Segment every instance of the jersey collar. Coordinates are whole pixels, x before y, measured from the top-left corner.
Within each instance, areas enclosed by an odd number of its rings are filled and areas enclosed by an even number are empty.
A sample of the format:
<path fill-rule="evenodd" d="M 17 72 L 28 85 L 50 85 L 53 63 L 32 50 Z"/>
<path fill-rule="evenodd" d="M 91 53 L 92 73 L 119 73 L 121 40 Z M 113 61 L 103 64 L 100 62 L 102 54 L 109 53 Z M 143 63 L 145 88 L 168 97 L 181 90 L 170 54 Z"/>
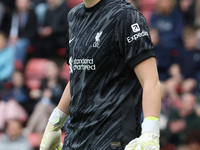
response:
<path fill-rule="evenodd" d="M 87 8 L 84 6 L 85 11 L 88 12 L 94 12 L 103 6 L 104 6 L 104 5 L 107 0 L 102 0 L 100 1 L 95 5 L 93 7 Z"/>

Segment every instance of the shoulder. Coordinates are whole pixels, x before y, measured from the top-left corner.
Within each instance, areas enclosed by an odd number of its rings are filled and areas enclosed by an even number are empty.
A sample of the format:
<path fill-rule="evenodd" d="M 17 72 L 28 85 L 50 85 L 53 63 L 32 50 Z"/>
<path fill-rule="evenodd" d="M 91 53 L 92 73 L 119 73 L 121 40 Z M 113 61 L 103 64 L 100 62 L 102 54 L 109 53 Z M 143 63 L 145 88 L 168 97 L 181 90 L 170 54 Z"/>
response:
<path fill-rule="evenodd" d="M 66 4 L 64 1 L 58 8 L 57 10 L 61 12 L 66 13 L 67 11 L 67 14 L 70 10 L 70 9 Z"/>
<path fill-rule="evenodd" d="M 84 3 L 82 3 L 78 5 L 71 9 L 68 14 L 68 19 L 70 19 L 80 11 L 83 11 L 84 9 Z"/>
<path fill-rule="evenodd" d="M 171 16 L 173 16 L 176 20 L 177 18 L 175 17 L 181 17 L 182 19 L 183 16 L 181 12 L 178 8 L 177 9 L 176 6 L 172 12 Z"/>
<path fill-rule="evenodd" d="M 5 47 L 1 52 L 8 55 L 12 55 L 14 53 L 12 49 L 8 47 Z"/>
<path fill-rule="evenodd" d="M 120 5 L 117 7 L 119 7 L 118 10 L 121 11 L 120 16 L 119 14 L 119 19 L 126 19 L 135 18 L 136 20 L 140 19 L 139 20 L 143 19 L 141 20 L 145 20 L 145 19 L 141 12 L 134 6 L 128 2 L 126 1 L 121 1 Z"/>

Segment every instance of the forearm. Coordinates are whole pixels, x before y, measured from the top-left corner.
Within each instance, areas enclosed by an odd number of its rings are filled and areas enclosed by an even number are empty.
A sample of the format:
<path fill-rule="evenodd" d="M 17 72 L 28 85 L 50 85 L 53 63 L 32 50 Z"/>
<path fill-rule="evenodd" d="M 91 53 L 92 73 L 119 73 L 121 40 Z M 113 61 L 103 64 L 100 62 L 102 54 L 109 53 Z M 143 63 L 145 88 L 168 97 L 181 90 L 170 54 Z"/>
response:
<path fill-rule="evenodd" d="M 153 81 L 146 81 L 148 82 L 144 83 L 143 88 L 143 103 L 142 101 L 143 108 L 144 118 L 148 117 L 149 116 L 157 117 L 158 118 L 160 117 L 161 105 L 161 85 L 159 81 L 160 80 L 157 80 Z"/>
<path fill-rule="evenodd" d="M 57 107 L 66 114 L 69 115 L 69 113 L 68 108 L 71 100 L 70 89 L 70 83 L 69 81 L 63 93 L 59 103 Z"/>

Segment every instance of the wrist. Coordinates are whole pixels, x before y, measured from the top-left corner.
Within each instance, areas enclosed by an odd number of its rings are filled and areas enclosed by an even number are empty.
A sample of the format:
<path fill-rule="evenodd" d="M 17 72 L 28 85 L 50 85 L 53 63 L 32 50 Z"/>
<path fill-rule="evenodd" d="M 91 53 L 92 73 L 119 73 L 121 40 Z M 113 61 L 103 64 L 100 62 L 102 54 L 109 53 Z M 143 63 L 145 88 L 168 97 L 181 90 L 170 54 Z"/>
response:
<path fill-rule="evenodd" d="M 151 117 L 148 117 L 144 118 L 144 120 L 142 124 L 142 134 L 147 133 L 154 133 L 159 135 L 160 129 L 160 122 L 159 118 L 153 117 L 149 116 Z"/>
<path fill-rule="evenodd" d="M 69 116 L 56 107 L 53 111 L 49 119 L 49 123 L 50 123 L 54 126 L 55 126 L 60 129 L 63 127 L 66 121 Z"/>

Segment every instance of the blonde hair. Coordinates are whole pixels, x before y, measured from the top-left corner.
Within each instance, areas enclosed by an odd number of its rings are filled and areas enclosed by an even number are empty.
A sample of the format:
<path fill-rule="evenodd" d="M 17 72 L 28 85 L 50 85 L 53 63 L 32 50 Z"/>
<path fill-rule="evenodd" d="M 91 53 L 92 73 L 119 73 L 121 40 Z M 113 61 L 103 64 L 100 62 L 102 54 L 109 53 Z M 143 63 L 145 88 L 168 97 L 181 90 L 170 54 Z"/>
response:
<path fill-rule="evenodd" d="M 196 34 L 195 28 L 192 26 L 185 26 L 182 33 L 183 38 L 192 36 L 196 35 L 195 32 Z"/>
<path fill-rule="evenodd" d="M 163 1 L 161 0 L 157 0 L 155 11 L 157 14 L 165 14 L 165 13 L 162 8 L 159 7 L 159 2 Z M 176 4 L 176 0 L 171 0 L 171 4 L 170 3 L 169 12 L 170 14 L 173 10 Z M 170 0 L 167 0 L 169 1 L 170 1 Z"/>

